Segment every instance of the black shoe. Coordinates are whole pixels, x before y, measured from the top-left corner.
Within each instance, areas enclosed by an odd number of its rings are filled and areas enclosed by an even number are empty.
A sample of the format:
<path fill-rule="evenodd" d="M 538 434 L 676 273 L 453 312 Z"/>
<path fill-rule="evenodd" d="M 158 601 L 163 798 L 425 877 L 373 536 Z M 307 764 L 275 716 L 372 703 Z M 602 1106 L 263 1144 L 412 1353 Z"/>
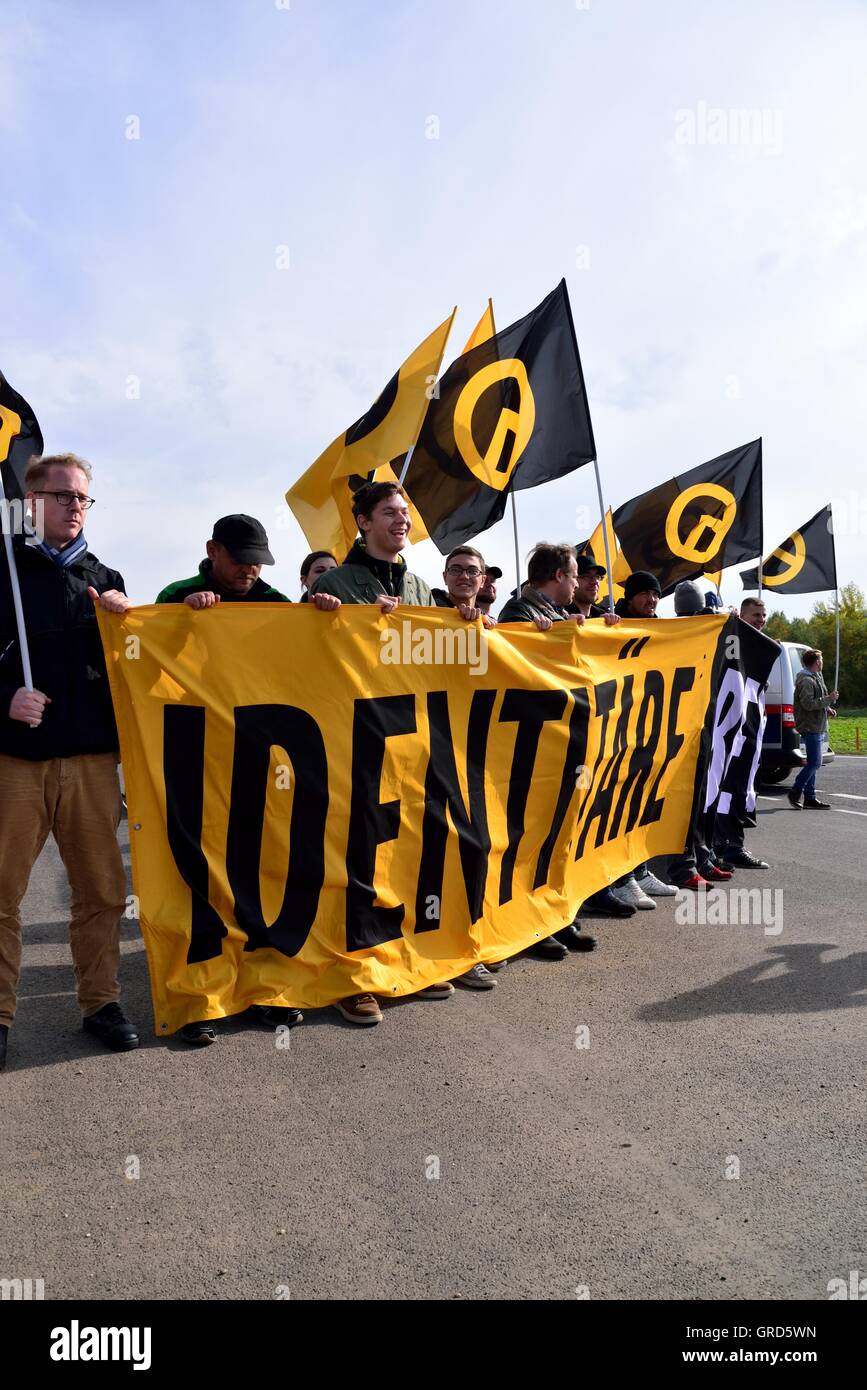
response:
<path fill-rule="evenodd" d="M 275 1029 L 279 1026 L 290 1027 L 298 1026 L 303 1020 L 303 1013 L 297 1008 L 274 1006 L 251 1005 L 240 1017 L 246 1020 L 271 1029 Z"/>
<path fill-rule="evenodd" d="M 136 1027 L 125 1017 L 118 1003 L 112 1002 L 105 1005 L 95 1013 L 83 1019 L 83 1030 L 97 1037 L 107 1048 L 116 1051 L 124 1051 L 136 1049 L 139 1045 L 139 1039 Z"/>
<path fill-rule="evenodd" d="M 562 960 L 568 955 L 567 947 L 553 936 L 549 936 L 529 949 L 528 954 L 535 958 L 547 960 Z"/>
<path fill-rule="evenodd" d="M 770 867 L 768 863 L 758 858 L 742 847 L 741 849 L 726 855 L 726 859 L 732 868 L 745 868 L 759 870 L 766 870 Z M 723 867 L 722 862 L 717 860 L 719 867 Z"/>
<path fill-rule="evenodd" d="M 0 1073 L 5 1069 L 7 1053 L 7 1046 L 9 1029 L 9 1025 L 0 1025 Z"/>
<path fill-rule="evenodd" d="M 556 939 L 572 951 L 589 951 L 594 949 L 597 941 L 593 936 L 582 935 L 577 925 L 573 922 L 563 929 L 554 934 Z"/>
<path fill-rule="evenodd" d="M 621 903 L 613 894 L 609 887 L 589 897 L 582 906 L 580 916 L 627 918 L 634 916 L 637 910 L 633 905 Z"/>
<path fill-rule="evenodd" d="M 193 1022 L 186 1025 L 180 1030 L 180 1036 L 183 1041 L 192 1045 L 205 1046 L 217 1041 L 217 1031 L 212 1021 L 203 1020 Z"/>
<path fill-rule="evenodd" d="M 733 873 L 738 866 L 737 858 L 738 850 L 730 857 L 727 855 L 721 857 L 715 851 L 714 860 L 716 867 L 726 872 Z"/>
<path fill-rule="evenodd" d="M 803 805 L 805 809 L 831 809 L 830 803 L 824 802 L 817 798 L 810 799 L 805 799 Z"/>
<path fill-rule="evenodd" d="M 787 793 L 787 797 L 792 807 L 796 809 L 802 809 L 801 804 L 801 793 L 791 788 Z"/>

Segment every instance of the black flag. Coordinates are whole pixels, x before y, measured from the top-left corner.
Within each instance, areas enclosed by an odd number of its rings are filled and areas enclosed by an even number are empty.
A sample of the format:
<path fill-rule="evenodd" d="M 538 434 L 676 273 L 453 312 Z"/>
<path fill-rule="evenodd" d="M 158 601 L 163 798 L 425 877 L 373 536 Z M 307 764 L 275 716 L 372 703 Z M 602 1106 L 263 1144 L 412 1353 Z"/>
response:
<path fill-rule="evenodd" d="M 34 412 L 24 399 L 14 391 L 0 371 L 0 470 L 2 474 L 3 487 L 7 500 L 22 499 L 24 495 L 24 472 L 30 457 L 43 453 L 43 439 Z"/>
<path fill-rule="evenodd" d="M 437 395 L 431 402 L 404 481 L 407 494 L 420 513 L 432 539 L 443 554 L 490 527 L 503 516 L 509 489 L 524 490 L 568 473 L 595 459 L 594 439 L 565 279 L 534 311 L 457 358 L 439 382 Z"/>
<path fill-rule="evenodd" d="M 658 577 L 664 594 L 671 593 L 679 582 L 757 557 L 762 552 L 762 443 L 761 438 L 701 465 L 625 503 L 613 515 L 613 526 L 630 569 L 649 571 Z"/>
<path fill-rule="evenodd" d="M 831 504 L 823 508 L 801 528 L 793 532 L 764 562 L 762 568 L 762 588 L 782 593 L 801 594 L 836 589 L 837 583 Z M 758 590 L 758 568 L 740 572 L 745 589 Z"/>

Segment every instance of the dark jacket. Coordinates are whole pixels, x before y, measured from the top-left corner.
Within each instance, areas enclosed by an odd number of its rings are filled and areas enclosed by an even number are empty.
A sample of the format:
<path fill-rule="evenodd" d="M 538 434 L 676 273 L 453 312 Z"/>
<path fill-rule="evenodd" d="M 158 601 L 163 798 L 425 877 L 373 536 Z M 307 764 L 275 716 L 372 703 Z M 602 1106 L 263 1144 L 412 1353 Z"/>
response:
<path fill-rule="evenodd" d="M 396 563 L 377 560 L 369 555 L 357 541 L 351 549 L 344 563 L 321 574 L 310 590 L 311 594 L 328 593 L 347 603 L 374 604 L 381 595 L 397 596 L 403 604 L 415 606 L 437 606 L 426 582 L 408 570 L 401 556 Z"/>
<path fill-rule="evenodd" d="M 439 588 L 431 588 L 431 594 L 434 602 L 437 607 L 450 608 L 454 608 L 455 604 L 447 590 Z"/>
<path fill-rule="evenodd" d="M 607 606 L 591 603 L 588 618 L 593 618 L 604 617 L 609 611 Z M 576 614 L 580 611 L 575 603 L 567 606 L 567 612 L 571 614 Z"/>
<path fill-rule="evenodd" d="M 224 592 L 216 587 L 213 579 L 211 561 L 207 559 L 200 562 L 198 575 L 170 583 L 157 596 L 155 603 L 182 603 L 189 596 L 195 593 L 210 591 L 220 593 L 221 602 L 291 602 L 286 596 L 258 577 L 247 594 L 241 595 Z"/>
<path fill-rule="evenodd" d="M 526 621 L 534 622 L 536 616 L 541 615 L 556 621 L 566 620 L 569 616 L 566 610 L 555 605 L 526 582 L 517 596 L 513 595 L 505 604 L 498 617 L 498 624 Z"/>
<path fill-rule="evenodd" d="M 122 575 L 102 565 L 89 550 L 64 570 L 42 552 L 17 536 L 14 542 L 34 687 L 51 698 L 37 729 L 7 716 L 12 696 L 25 684 L 6 557 L 0 554 L 0 753 L 32 761 L 118 751 L 118 740 L 109 685 L 93 602 L 86 591 L 90 585 L 101 593 L 113 588 L 125 593 Z"/>
<path fill-rule="evenodd" d="M 796 677 L 794 689 L 794 714 L 795 726 L 799 732 L 823 733 L 827 729 L 828 721 L 827 710 L 832 702 L 822 675 L 818 672 L 802 669 Z"/>

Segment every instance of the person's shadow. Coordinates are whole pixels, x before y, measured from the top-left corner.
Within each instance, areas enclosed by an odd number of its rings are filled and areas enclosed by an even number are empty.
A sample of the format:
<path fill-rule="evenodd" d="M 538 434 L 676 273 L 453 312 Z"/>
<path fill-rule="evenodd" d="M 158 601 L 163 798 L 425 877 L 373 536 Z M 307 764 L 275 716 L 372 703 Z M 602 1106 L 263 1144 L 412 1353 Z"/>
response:
<path fill-rule="evenodd" d="M 687 1022 L 718 1013 L 767 1014 L 828 1011 L 867 1004 L 867 952 L 854 952 L 846 956 L 829 960 L 822 959 L 824 953 L 838 948 L 832 943 L 801 943 L 771 946 L 761 961 L 724 977 L 713 984 L 642 1007 L 636 1015 L 640 1020 L 654 1022 Z M 768 973 L 781 962 L 787 967 L 784 973 Z"/>

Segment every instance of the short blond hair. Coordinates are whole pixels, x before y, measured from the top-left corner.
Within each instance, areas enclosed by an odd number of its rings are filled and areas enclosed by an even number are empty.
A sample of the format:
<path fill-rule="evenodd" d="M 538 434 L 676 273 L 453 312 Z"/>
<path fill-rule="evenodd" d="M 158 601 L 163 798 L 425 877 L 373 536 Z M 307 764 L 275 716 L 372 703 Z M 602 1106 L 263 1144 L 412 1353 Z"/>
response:
<path fill-rule="evenodd" d="M 89 483 L 92 481 L 92 469 L 87 461 L 72 453 L 58 455 L 40 456 L 32 456 L 27 463 L 24 474 L 24 491 L 39 491 L 47 479 L 50 469 L 57 466 L 74 467 L 82 471 Z"/>

